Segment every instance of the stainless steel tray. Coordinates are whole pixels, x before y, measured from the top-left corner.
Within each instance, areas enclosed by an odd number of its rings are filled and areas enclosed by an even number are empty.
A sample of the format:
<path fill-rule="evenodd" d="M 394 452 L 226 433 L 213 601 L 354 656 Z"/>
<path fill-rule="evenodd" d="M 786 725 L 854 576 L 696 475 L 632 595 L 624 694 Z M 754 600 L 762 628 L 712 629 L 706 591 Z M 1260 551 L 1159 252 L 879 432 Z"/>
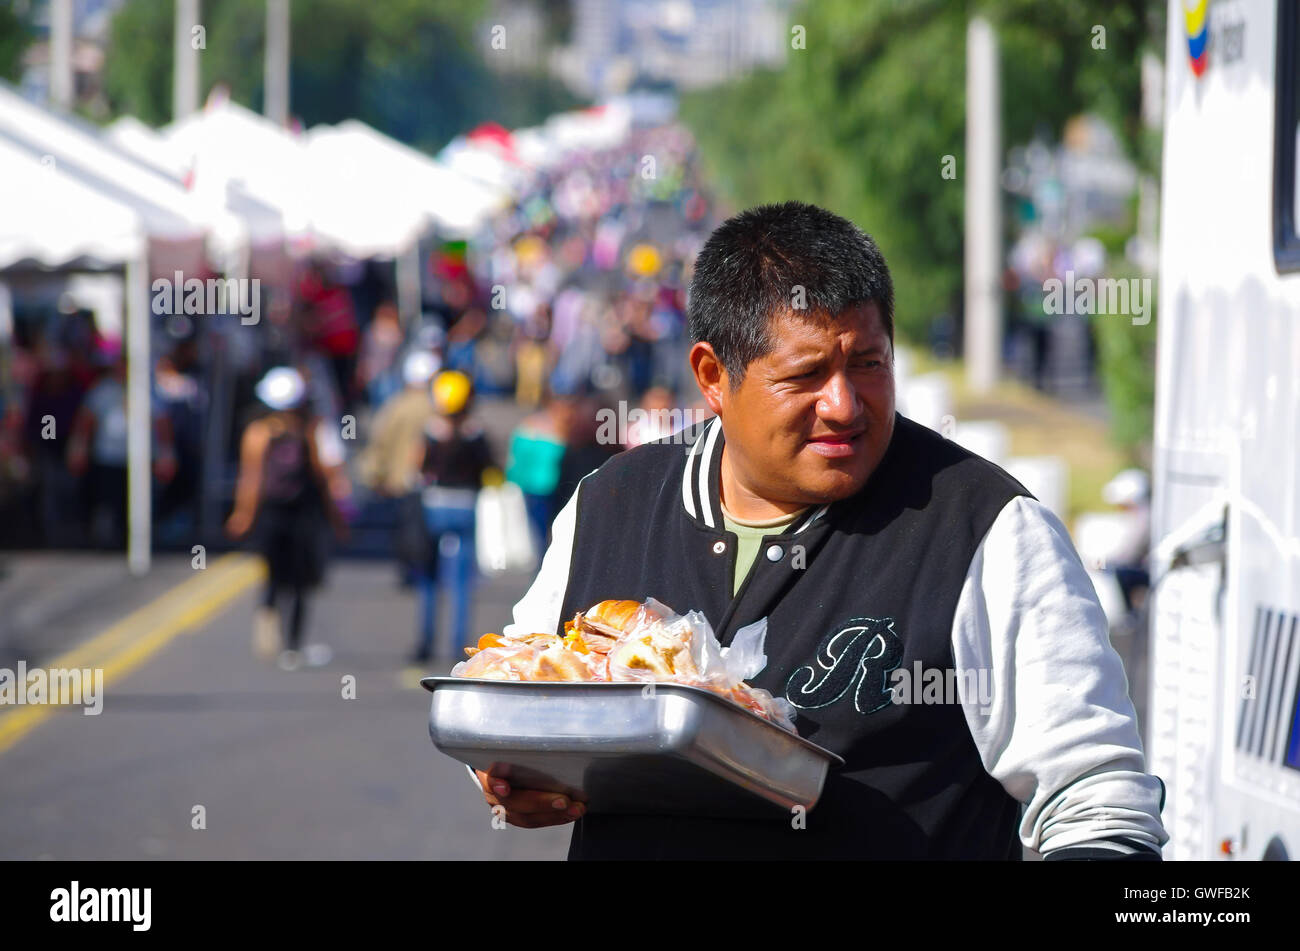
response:
<path fill-rule="evenodd" d="M 799 805 L 810 811 L 817 802 L 830 767 L 843 765 L 841 757 L 779 727 L 709 690 L 669 683 L 656 683 L 652 692 L 640 683 L 502 681 L 430 676 L 420 683 L 431 692 L 430 735 L 437 749 L 475 768 L 506 777 L 516 787 L 560 792 L 586 803 L 589 813 L 663 813 L 732 817 L 770 817 Z"/>

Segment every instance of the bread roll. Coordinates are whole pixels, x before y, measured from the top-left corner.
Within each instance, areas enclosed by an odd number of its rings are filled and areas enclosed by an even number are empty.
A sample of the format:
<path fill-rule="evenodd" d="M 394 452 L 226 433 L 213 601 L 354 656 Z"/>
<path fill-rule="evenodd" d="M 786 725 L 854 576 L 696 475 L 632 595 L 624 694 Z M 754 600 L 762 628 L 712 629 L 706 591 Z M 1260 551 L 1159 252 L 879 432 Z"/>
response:
<path fill-rule="evenodd" d="M 640 602 L 628 600 L 606 600 L 595 605 L 581 615 L 579 623 L 582 628 L 615 637 L 632 629 L 640 618 L 644 616 Z"/>

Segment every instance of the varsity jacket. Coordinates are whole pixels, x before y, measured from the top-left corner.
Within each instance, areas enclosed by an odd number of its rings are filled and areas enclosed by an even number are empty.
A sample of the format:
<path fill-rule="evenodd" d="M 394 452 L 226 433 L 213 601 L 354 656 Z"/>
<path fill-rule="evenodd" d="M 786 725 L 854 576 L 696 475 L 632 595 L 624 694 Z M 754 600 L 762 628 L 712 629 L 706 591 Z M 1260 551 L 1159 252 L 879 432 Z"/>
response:
<path fill-rule="evenodd" d="M 657 599 L 679 612 L 702 611 L 725 646 L 742 626 L 767 617 L 766 668 L 750 682 L 792 702 L 799 734 L 845 758 L 828 777 L 819 804 L 797 821 L 774 810 L 773 819 L 590 815 L 575 822 L 569 858 L 710 858 L 1019 859 L 1022 844 L 1051 858 L 1157 858 L 1167 836 L 1161 824 L 1164 783 L 1145 772 L 1143 751 L 1121 661 L 1109 642 L 1105 615 L 1062 523 L 1002 469 L 900 415 L 890 445 L 863 489 L 852 497 L 808 510 L 784 532 L 768 536 L 734 599 L 732 577 L 737 539 L 723 527 L 719 492 L 724 436 L 718 418 L 612 458 L 585 479 L 556 519 L 540 572 L 502 633 L 560 632 L 565 620 L 603 599 Z"/>

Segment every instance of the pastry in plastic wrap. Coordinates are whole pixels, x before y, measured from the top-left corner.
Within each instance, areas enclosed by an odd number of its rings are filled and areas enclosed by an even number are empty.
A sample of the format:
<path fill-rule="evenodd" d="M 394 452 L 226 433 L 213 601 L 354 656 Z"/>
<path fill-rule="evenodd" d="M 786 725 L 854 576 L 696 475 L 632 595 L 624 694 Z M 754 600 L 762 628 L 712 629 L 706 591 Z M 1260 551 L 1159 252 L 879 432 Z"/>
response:
<path fill-rule="evenodd" d="M 538 632 L 513 639 L 486 633 L 475 648 L 465 649 L 470 656 L 451 670 L 452 676 L 503 680 L 558 681 L 619 681 L 672 682 L 708 689 L 793 732 L 793 708 L 787 701 L 744 682 L 759 673 L 767 662 L 762 648 L 766 632 L 766 618 L 739 630 L 727 648 L 720 646 L 706 618 L 696 610 L 680 616 L 653 598 L 643 602 L 607 599 L 565 623 L 563 636 Z"/>

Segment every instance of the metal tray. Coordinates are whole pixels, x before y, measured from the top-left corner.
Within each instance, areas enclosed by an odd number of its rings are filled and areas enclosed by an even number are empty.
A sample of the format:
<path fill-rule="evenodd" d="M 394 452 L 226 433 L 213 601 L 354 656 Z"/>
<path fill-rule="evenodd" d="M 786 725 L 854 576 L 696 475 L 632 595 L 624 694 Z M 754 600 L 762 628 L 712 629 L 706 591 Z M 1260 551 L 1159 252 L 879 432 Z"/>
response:
<path fill-rule="evenodd" d="M 830 767 L 844 765 L 841 757 L 775 725 L 709 690 L 670 683 L 638 683 L 505 681 L 431 676 L 420 681 L 432 694 L 429 732 L 437 749 L 475 768 L 508 778 L 515 787 L 559 792 L 586 803 L 589 813 L 661 813 L 730 817 L 771 817 L 799 806 L 809 811 L 816 805 Z"/>

